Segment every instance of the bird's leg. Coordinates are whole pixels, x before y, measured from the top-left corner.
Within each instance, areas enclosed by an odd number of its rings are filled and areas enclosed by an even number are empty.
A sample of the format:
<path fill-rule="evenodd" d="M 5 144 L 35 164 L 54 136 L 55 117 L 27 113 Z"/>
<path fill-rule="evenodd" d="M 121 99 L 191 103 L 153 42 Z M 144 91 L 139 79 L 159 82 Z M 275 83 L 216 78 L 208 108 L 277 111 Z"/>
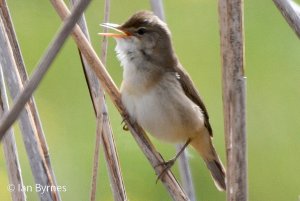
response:
<path fill-rule="evenodd" d="M 184 145 L 179 151 L 174 158 L 170 160 L 159 164 L 154 167 L 156 167 L 164 165 L 164 167 L 162 171 L 158 176 L 156 182 L 157 183 L 159 179 L 161 179 L 167 171 L 168 170 L 172 167 L 178 158 L 189 144 L 191 141 L 191 139 L 189 138 Z"/>

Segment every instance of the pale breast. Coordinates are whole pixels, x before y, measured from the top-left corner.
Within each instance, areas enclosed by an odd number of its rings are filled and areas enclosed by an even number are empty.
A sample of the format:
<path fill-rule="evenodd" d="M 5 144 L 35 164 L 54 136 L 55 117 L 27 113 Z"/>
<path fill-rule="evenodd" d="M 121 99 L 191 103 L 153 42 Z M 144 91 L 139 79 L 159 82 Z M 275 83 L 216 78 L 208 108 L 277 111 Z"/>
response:
<path fill-rule="evenodd" d="M 161 80 L 160 82 L 144 93 L 135 94 L 129 93 L 123 85 L 122 90 L 122 99 L 125 106 L 132 117 L 148 132 L 159 139 L 171 142 L 179 142 L 184 141 L 196 134 L 198 130 L 203 129 L 203 115 L 199 107 L 192 102 L 184 93 L 176 79 L 173 79 L 173 75 L 172 75 Z"/>

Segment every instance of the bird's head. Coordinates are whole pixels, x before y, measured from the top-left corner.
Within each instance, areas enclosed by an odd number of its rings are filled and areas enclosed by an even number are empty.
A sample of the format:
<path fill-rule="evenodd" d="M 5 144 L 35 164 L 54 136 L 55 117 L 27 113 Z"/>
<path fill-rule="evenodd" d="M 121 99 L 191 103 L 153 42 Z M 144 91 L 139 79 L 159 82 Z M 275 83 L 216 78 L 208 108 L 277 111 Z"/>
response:
<path fill-rule="evenodd" d="M 120 57 L 126 57 L 131 60 L 140 59 L 142 58 L 142 61 L 147 61 L 153 63 L 157 65 L 162 66 L 174 65 L 173 63 L 175 60 L 175 56 L 173 52 L 170 32 L 166 24 L 155 15 L 151 12 L 147 11 L 141 11 L 136 13 L 128 19 L 125 23 L 121 25 L 109 23 L 104 23 L 100 25 L 116 31 L 116 33 L 99 33 L 99 35 L 107 36 L 115 38 L 117 42 L 116 50 Z"/>

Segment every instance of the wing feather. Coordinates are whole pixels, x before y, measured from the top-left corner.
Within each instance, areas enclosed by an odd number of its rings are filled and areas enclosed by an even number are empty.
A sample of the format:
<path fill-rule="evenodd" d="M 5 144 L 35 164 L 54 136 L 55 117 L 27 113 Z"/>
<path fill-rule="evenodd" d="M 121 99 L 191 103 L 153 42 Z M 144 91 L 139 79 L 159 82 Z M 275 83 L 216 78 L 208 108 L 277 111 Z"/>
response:
<path fill-rule="evenodd" d="M 212 138 L 213 134 L 212 128 L 209 122 L 209 116 L 206 108 L 201 98 L 199 93 L 196 89 L 194 84 L 190 77 L 183 67 L 181 65 L 177 65 L 177 67 L 175 67 L 175 70 L 178 75 L 177 77 L 185 93 L 194 103 L 198 105 L 203 112 L 204 118 L 204 122 L 205 126 L 209 132 L 210 135 Z"/>

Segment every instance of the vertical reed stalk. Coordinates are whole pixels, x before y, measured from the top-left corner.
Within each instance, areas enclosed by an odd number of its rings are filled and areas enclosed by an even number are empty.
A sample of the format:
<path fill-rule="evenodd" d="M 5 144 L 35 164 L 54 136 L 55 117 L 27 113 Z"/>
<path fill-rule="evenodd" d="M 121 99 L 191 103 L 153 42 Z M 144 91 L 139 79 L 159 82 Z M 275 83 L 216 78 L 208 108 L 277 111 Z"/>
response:
<path fill-rule="evenodd" d="M 227 157 L 227 201 L 248 201 L 247 163 L 246 123 L 246 80 L 244 76 L 244 45 L 243 4 L 243 0 L 219 0 L 219 20 L 220 26 L 221 48 L 223 82 L 223 99 L 224 115 L 225 133 Z"/>

